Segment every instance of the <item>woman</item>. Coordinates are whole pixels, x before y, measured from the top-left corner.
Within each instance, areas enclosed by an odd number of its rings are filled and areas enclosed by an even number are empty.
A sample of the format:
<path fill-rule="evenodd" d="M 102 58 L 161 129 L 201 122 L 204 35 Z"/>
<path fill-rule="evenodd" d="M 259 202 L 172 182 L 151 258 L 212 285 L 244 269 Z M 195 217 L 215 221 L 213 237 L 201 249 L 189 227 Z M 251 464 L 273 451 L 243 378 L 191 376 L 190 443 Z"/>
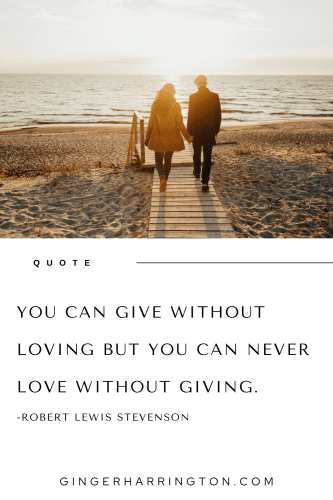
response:
<path fill-rule="evenodd" d="M 184 125 L 180 106 L 176 101 L 174 96 L 176 92 L 174 85 L 170 83 L 166 83 L 158 93 L 152 106 L 146 137 L 145 145 L 151 150 L 155 151 L 155 160 L 156 166 L 160 179 L 160 191 L 165 192 L 168 177 L 171 169 L 171 164 L 172 156 L 174 151 L 181 151 L 185 149 L 184 143 L 181 132 L 189 143 L 193 140 Z"/>

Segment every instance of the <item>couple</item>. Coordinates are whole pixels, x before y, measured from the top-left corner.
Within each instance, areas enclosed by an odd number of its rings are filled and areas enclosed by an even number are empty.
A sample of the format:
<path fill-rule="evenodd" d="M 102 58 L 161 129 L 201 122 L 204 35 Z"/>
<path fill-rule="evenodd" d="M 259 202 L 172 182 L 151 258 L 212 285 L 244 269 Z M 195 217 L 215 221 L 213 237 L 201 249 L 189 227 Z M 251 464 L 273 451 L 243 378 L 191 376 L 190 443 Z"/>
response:
<path fill-rule="evenodd" d="M 171 167 L 172 156 L 174 151 L 181 151 L 185 149 L 182 134 L 189 143 L 193 142 L 194 154 L 194 168 L 193 173 L 196 178 L 200 179 L 201 165 L 201 152 L 203 147 L 204 159 L 202 173 L 202 189 L 205 193 L 210 190 L 208 185 L 210 176 L 212 147 L 216 144 L 216 135 L 218 134 L 221 122 L 221 106 L 218 94 L 211 92 L 207 87 L 207 78 L 201 75 L 194 79 L 199 91 L 189 97 L 189 103 L 187 129 L 184 125 L 180 106 L 174 98 L 176 91 L 173 84 L 168 83 L 158 92 L 152 107 L 146 137 L 145 145 L 151 150 L 155 151 L 155 161 L 160 180 L 160 191 L 165 192 Z"/>

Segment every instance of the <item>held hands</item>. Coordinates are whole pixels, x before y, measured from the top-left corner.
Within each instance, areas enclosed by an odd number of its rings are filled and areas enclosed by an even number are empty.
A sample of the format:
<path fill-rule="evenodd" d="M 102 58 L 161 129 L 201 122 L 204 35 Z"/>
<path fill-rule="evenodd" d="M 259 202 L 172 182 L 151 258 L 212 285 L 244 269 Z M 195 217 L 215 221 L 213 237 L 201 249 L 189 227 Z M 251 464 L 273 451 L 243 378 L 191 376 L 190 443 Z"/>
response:
<path fill-rule="evenodd" d="M 191 135 L 187 142 L 190 143 L 192 143 L 194 141 L 194 137 L 192 136 Z"/>

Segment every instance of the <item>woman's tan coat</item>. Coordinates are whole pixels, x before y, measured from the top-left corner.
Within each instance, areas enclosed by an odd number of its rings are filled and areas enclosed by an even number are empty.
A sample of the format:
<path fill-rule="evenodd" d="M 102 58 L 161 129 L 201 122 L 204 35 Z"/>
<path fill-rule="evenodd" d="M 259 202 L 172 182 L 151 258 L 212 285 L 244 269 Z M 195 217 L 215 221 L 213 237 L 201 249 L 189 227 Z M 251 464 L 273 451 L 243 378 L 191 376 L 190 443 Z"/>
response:
<path fill-rule="evenodd" d="M 156 152 L 162 152 L 181 151 L 185 149 L 184 143 L 181 132 L 187 141 L 191 137 L 183 123 L 183 118 L 181 112 L 181 107 L 175 100 L 171 105 L 167 114 L 165 115 L 158 114 L 156 108 L 156 102 L 153 103 L 147 131 L 145 144 L 152 150 Z"/>

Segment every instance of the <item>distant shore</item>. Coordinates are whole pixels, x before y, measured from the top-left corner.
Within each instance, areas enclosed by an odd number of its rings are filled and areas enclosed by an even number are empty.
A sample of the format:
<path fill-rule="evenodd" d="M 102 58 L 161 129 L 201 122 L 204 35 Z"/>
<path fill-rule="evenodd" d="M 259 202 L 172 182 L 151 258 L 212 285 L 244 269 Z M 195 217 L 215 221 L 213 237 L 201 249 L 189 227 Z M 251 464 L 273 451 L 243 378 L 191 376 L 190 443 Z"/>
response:
<path fill-rule="evenodd" d="M 152 172 L 125 166 L 130 126 L 124 125 L 94 126 L 72 125 L 68 126 L 56 125 L 0 131 L 0 237 L 26 238 L 37 237 L 147 237 L 152 180 Z M 256 124 L 222 125 L 214 152 L 212 172 L 212 181 L 238 237 L 333 237 L 333 119 L 291 120 Z"/>

